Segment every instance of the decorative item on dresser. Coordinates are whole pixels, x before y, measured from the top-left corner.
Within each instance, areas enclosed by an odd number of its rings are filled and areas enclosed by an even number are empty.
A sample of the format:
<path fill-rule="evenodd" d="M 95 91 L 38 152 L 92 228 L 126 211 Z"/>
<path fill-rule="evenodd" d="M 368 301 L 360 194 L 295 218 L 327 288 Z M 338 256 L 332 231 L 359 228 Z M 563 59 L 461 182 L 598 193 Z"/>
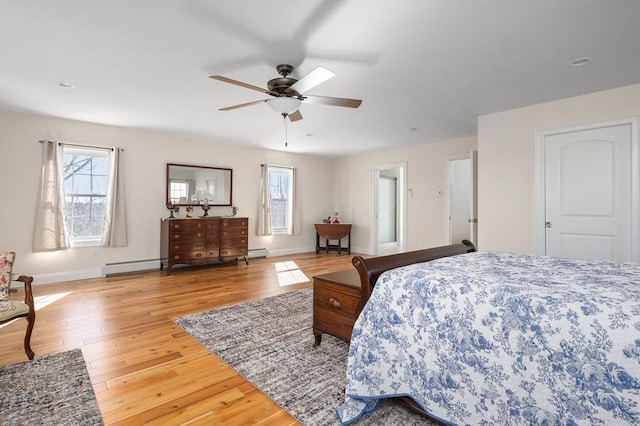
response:
<path fill-rule="evenodd" d="M 236 261 L 239 257 L 243 257 L 248 266 L 248 218 L 225 218 L 207 217 L 185 219 L 177 218 L 165 218 L 161 220 L 161 268 L 165 267 L 168 275 L 171 271 L 174 265 L 182 264 L 193 265 Z"/>

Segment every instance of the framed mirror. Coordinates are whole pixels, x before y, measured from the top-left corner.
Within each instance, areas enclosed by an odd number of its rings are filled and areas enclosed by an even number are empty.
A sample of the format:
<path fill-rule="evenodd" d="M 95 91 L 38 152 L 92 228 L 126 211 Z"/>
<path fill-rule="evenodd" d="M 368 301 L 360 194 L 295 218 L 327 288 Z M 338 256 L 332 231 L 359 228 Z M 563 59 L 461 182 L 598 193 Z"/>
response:
<path fill-rule="evenodd" d="M 232 169 L 202 166 L 167 163 L 166 182 L 166 199 L 167 205 L 172 204 L 180 206 L 195 205 L 228 206 L 232 206 Z"/>

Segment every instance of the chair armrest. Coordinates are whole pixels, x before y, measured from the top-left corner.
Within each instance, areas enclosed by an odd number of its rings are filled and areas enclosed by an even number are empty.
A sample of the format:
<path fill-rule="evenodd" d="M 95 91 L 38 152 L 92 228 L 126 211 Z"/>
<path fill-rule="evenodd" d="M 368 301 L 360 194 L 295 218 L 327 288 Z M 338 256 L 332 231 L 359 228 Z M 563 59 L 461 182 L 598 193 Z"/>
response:
<path fill-rule="evenodd" d="M 33 277 L 31 276 L 12 274 L 11 278 L 13 282 L 14 281 L 18 281 L 24 283 L 25 293 L 25 298 L 24 302 L 30 307 L 33 312 L 34 308 L 34 302 L 32 289 L 32 285 Z"/>

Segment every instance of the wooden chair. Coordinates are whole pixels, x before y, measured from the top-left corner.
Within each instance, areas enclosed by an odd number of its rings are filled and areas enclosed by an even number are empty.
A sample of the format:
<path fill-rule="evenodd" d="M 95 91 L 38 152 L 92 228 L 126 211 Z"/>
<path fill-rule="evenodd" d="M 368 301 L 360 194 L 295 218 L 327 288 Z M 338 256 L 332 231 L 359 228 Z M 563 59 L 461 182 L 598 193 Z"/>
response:
<path fill-rule="evenodd" d="M 12 274 L 12 270 L 15 257 L 15 252 L 0 252 L 0 325 L 12 321 L 17 318 L 26 318 L 28 322 L 24 340 L 24 345 L 25 351 L 29 359 L 34 359 L 34 353 L 30 345 L 30 341 L 35 321 L 35 310 L 32 289 L 32 284 L 33 278 L 30 276 Z M 11 281 L 19 281 L 24 283 L 25 297 L 23 302 L 11 300 L 10 293 Z"/>

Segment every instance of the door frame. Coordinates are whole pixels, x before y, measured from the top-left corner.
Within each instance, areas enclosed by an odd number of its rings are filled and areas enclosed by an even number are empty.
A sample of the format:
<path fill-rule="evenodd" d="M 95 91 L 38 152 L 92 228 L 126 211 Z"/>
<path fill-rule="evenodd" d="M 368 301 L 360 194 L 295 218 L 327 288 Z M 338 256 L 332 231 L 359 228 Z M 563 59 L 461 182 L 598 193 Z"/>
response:
<path fill-rule="evenodd" d="M 372 226 L 371 239 L 372 254 L 377 255 L 379 251 L 378 236 L 378 200 L 379 194 L 378 181 L 379 171 L 389 169 L 401 169 L 398 175 L 397 196 L 399 200 L 397 207 L 397 223 L 398 229 L 397 238 L 400 252 L 406 251 L 406 232 L 407 210 L 407 161 L 404 162 L 392 163 L 388 164 L 374 165 L 372 169 L 372 188 L 373 192 L 372 197 Z"/>
<path fill-rule="evenodd" d="M 640 145 L 639 140 L 640 116 L 638 114 L 624 117 L 545 129 L 535 131 L 535 215 L 534 220 L 535 242 L 535 254 L 540 255 L 546 255 L 546 247 L 545 217 L 546 213 L 545 172 L 545 138 L 549 136 L 623 125 L 629 125 L 631 130 L 631 178 L 632 182 L 631 207 L 631 234 L 632 238 L 631 257 L 633 262 L 640 263 Z"/>

